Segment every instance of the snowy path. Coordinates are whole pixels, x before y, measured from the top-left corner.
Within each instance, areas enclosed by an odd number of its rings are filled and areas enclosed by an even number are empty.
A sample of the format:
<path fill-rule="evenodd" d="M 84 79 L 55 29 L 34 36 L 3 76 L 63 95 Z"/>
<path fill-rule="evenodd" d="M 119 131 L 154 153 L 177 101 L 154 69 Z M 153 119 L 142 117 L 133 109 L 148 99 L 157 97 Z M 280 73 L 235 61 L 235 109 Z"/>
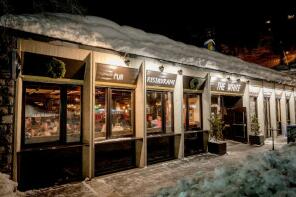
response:
<path fill-rule="evenodd" d="M 143 169 L 135 169 L 95 178 L 90 181 L 72 184 L 62 185 L 62 186 L 33 191 L 26 192 L 26 196 L 57 196 L 62 197 L 67 196 L 76 197 L 88 196 L 86 197 L 97 196 L 103 197 L 140 196 L 151 196 L 161 188 L 169 186 L 174 186 L 178 180 L 192 177 L 197 173 L 201 176 L 211 176 L 217 166 L 225 165 L 229 162 L 234 162 L 242 160 L 248 155 L 271 150 L 272 147 L 270 138 L 265 143 L 265 145 L 260 147 L 252 146 L 231 141 L 228 141 L 227 147 L 228 153 L 223 156 L 218 156 L 211 154 L 203 154 L 190 157 L 180 160 L 176 160 L 159 164 L 152 165 Z M 286 138 L 280 137 L 276 139 L 275 148 L 277 149 L 286 144 Z"/>

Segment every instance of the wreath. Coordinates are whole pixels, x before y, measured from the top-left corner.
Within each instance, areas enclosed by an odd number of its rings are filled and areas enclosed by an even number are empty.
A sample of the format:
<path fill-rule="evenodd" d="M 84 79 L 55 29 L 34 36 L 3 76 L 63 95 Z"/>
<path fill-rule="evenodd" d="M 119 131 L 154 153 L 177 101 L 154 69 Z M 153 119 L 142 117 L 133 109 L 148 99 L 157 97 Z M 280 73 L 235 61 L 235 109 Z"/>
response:
<path fill-rule="evenodd" d="M 194 78 L 190 80 L 190 89 L 194 89 L 197 90 L 199 86 L 199 79 L 198 78 Z"/>
<path fill-rule="evenodd" d="M 62 61 L 55 58 L 52 58 L 46 65 L 46 73 L 48 77 L 55 78 L 62 78 L 64 77 L 66 72 L 65 63 Z"/>

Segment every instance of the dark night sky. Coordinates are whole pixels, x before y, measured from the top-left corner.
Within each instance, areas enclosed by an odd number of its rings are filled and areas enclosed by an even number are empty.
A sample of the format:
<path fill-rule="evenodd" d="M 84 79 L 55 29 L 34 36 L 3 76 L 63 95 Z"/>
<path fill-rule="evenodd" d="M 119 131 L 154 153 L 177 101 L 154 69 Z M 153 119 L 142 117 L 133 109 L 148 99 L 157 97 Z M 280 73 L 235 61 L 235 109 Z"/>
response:
<path fill-rule="evenodd" d="M 127 25 L 139 28 L 149 32 L 163 34 L 171 38 L 188 43 L 200 45 L 204 41 L 205 29 L 210 28 L 214 28 L 217 42 L 231 43 L 253 47 L 258 41 L 258 37 L 267 29 L 265 22 L 267 19 L 271 19 L 273 23 L 273 28 L 276 39 L 284 39 L 291 29 L 287 30 L 284 22 L 288 14 L 296 12 L 292 5 L 283 1 L 279 1 L 278 3 L 264 4 L 258 0 L 256 4 L 251 1 L 235 1 L 227 3 L 216 3 L 212 1 L 203 2 L 199 5 L 195 3 L 189 3 L 185 1 L 180 1 L 179 3 L 161 4 L 151 1 L 144 3 L 138 3 L 130 4 L 125 2 L 121 3 L 107 3 L 100 6 L 96 0 L 86 0 L 85 4 L 88 9 L 87 13 L 93 15 L 104 17 L 112 20 L 122 25 Z M 118 9 L 115 9 L 115 4 Z M 100 9 L 101 6 L 105 9 Z"/>
<path fill-rule="evenodd" d="M 287 0 L 274 0 L 264 1 L 260 0 L 254 1 L 249 0 L 223 1 L 214 1 L 208 0 L 200 1 L 186 1 L 184 0 L 176 2 L 172 0 L 167 2 L 163 1 L 144 0 L 135 2 L 131 1 L 99 0 L 75 0 L 80 2 L 81 5 L 85 10 L 84 14 L 97 16 L 109 19 L 121 25 L 126 25 L 141 29 L 147 32 L 161 34 L 178 41 L 199 46 L 202 46 L 205 40 L 206 30 L 209 28 L 215 30 L 215 41 L 218 47 L 222 44 L 242 48 L 256 48 L 262 35 L 272 34 L 273 47 L 277 53 L 278 48 L 281 40 L 284 48 L 288 49 L 292 47 L 296 50 L 296 2 L 292 3 Z M 14 13 L 32 12 L 32 2 L 35 1 L 45 2 L 42 0 L 5 0 L 12 3 L 15 9 Z M 45 11 L 59 11 L 59 9 L 52 9 L 51 6 L 46 6 Z M 287 20 L 288 14 L 295 15 L 293 20 Z M 59 1 L 57 0 L 51 0 L 51 2 L 65 2 L 70 0 Z M 271 20 L 271 24 L 266 24 L 266 20 Z M 268 32 L 269 26 L 273 30 Z"/>

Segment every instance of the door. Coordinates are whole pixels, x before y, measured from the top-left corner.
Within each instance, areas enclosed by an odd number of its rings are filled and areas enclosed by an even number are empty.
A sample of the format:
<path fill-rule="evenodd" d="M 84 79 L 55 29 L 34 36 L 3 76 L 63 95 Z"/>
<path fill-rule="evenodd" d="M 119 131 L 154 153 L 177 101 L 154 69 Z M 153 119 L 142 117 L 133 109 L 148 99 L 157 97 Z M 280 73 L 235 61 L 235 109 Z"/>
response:
<path fill-rule="evenodd" d="M 270 98 L 268 97 L 264 97 L 264 114 L 265 118 L 264 116 L 265 130 L 265 136 L 266 138 L 271 137 L 272 134 L 271 131 L 272 133 L 271 129 L 271 125 L 270 110 Z"/>
<path fill-rule="evenodd" d="M 236 108 L 232 109 L 232 121 L 231 128 L 233 135 L 233 139 L 237 141 L 243 142 L 247 142 L 247 138 L 246 117 L 246 108 L 244 107 L 238 107 L 240 108 Z"/>
<path fill-rule="evenodd" d="M 230 108 L 226 109 L 226 113 L 224 114 L 223 118 L 225 125 L 223 132 L 224 137 L 227 139 L 233 140 L 241 142 L 247 142 L 247 138 L 246 115 L 246 108 L 244 107 L 238 107 L 236 108 Z"/>

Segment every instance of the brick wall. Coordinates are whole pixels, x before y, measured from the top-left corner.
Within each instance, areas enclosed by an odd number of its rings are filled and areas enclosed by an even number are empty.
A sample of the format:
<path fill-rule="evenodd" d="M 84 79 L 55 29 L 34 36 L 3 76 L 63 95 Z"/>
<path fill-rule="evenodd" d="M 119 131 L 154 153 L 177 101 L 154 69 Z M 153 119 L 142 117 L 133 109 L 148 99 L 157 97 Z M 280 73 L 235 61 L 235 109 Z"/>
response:
<path fill-rule="evenodd" d="M 4 75 L 0 64 L 0 172 L 5 172 L 3 173 L 11 174 L 12 172 L 12 166 L 13 144 L 13 134 L 14 128 L 13 123 L 14 115 L 13 117 L 14 109 L 14 94 L 15 84 L 14 80 L 11 80 L 10 77 L 11 74 L 6 71 Z"/>

